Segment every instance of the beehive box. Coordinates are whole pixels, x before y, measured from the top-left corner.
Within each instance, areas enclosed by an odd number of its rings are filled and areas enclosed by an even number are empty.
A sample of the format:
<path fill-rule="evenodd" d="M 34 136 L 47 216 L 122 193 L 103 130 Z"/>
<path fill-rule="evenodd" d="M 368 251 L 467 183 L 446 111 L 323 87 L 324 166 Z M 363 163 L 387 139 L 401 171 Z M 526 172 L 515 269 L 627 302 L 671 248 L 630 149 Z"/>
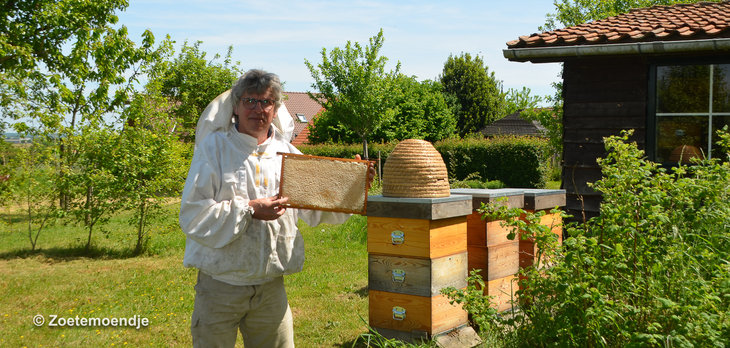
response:
<path fill-rule="evenodd" d="M 466 223 L 465 218 L 452 218 L 440 220 L 426 220 L 414 219 L 369 217 L 367 222 L 368 234 L 367 248 L 369 253 L 373 254 L 405 256 L 419 258 L 437 258 L 462 252 L 466 249 Z"/>
<path fill-rule="evenodd" d="M 472 196 L 472 213 L 467 218 L 467 235 L 469 272 L 478 268 L 485 283 L 484 295 L 493 296 L 492 304 L 500 312 L 511 308 L 511 301 L 515 296 L 517 275 L 520 266 L 519 251 L 520 243 L 517 236 L 511 240 L 507 237 L 513 229 L 502 226 L 503 220 L 483 219 L 477 211 L 483 203 L 503 205 L 509 208 L 522 208 L 524 204 L 523 189 L 452 189 L 452 194 L 467 194 Z"/>
<path fill-rule="evenodd" d="M 490 246 L 468 246 L 468 265 L 469 271 L 477 269 L 481 270 L 479 273 L 485 281 L 490 281 L 519 273 L 519 241 L 513 241 L 513 242 Z"/>
<path fill-rule="evenodd" d="M 453 195 L 449 197 L 433 198 L 402 198 L 377 196 L 369 197 L 367 213 L 368 218 L 369 288 L 369 325 L 385 337 L 411 340 L 420 338 L 429 339 L 459 331 L 468 324 L 468 314 L 458 305 L 451 305 L 448 298 L 440 293 L 443 288 L 451 286 L 461 289 L 465 288 L 468 270 L 466 218 L 471 212 L 471 196 Z"/>
<path fill-rule="evenodd" d="M 512 303 L 517 300 L 515 293 L 518 289 L 518 275 L 510 275 L 486 282 L 486 288 L 485 295 L 493 297 L 491 301 L 494 308 L 501 312 L 513 309 Z"/>
<path fill-rule="evenodd" d="M 565 207 L 566 201 L 565 190 L 539 189 L 526 189 L 524 192 L 524 210 L 531 212 L 545 211 L 546 213 L 541 219 L 540 224 L 547 226 L 552 226 L 552 231 L 558 238 L 559 243 L 562 243 L 563 235 L 562 222 L 562 218 L 559 213 L 550 213 L 549 211 L 556 207 Z M 520 267 L 524 268 L 532 266 L 537 260 L 538 250 L 533 240 L 526 238 L 520 238 Z"/>
<path fill-rule="evenodd" d="M 469 315 L 457 304 L 451 305 L 448 298 L 444 295 L 432 296 L 421 296 L 374 290 L 369 290 L 369 322 L 372 327 L 378 329 L 387 329 L 410 333 L 415 332 L 420 332 L 430 336 L 439 334 L 467 324 Z"/>
<path fill-rule="evenodd" d="M 466 287 L 467 269 L 467 252 L 457 254 L 434 259 L 421 259 L 395 256 L 369 255 L 368 269 L 369 275 L 369 289 L 383 291 L 422 296 L 435 296 L 440 295 L 440 291 L 448 286 L 461 289 Z"/>
<path fill-rule="evenodd" d="M 487 219 L 483 219 L 477 211 L 483 204 L 495 204 L 504 205 L 510 208 L 521 208 L 524 204 L 523 193 L 523 189 L 451 189 L 452 194 L 470 195 L 472 198 L 472 212 L 467 218 L 467 233 L 468 245 L 477 246 L 490 246 L 503 243 L 512 242 L 506 237 L 510 232 L 509 228 L 501 226 L 502 220 Z"/>
<path fill-rule="evenodd" d="M 373 254 L 432 259 L 464 252 L 466 248 L 466 220 L 465 216 L 471 213 L 470 196 L 452 196 L 444 198 L 396 198 L 376 196 L 369 198 L 367 226 L 368 230 L 368 253 Z"/>

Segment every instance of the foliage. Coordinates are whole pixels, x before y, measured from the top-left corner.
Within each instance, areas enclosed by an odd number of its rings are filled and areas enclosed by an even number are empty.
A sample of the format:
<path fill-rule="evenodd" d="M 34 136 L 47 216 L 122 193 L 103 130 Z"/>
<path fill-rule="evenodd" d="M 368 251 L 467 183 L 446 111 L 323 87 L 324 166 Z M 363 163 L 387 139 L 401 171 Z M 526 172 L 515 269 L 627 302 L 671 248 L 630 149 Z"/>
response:
<path fill-rule="evenodd" d="M 307 60 L 304 60 L 314 80 L 313 86 L 319 93 L 309 93 L 310 97 L 319 102 L 329 115 L 325 116 L 333 118 L 329 126 L 338 126 L 353 132 L 359 137 L 363 145 L 364 158 L 368 157 L 367 143 L 373 133 L 381 127 L 392 115 L 392 111 L 388 111 L 389 83 L 398 74 L 400 63 L 393 72 L 385 73 L 386 56 L 378 56 L 384 41 L 382 28 L 377 35 L 369 39 L 369 44 L 363 48 L 359 43 L 352 43 L 348 41 L 344 49 L 337 47 L 328 52 L 325 48 L 321 49 L 322 62 L 315 66 Z"/>
<path fill-rule="evenodd" d="M 457 129 L 460 136 L 478 132 L 485 126 L 504 114 L 504 95 L 501 90 L 503 85 L 484 64 L 483 59 L 478 55 L 473 58 L 468 52 L 456 57 L 451 54 L 444 65 L 440 81 L 443 85 L 443 90 L 457 118 Z"/>
<path fill-rule="evenodd" d="M 119 146 L 120 138 L 119 134 L 111 130 L 104 128 L 100 129 L 86 129 L 78 136 L 73 136 L 68 139 L 70 145 L 74 148 L 85 150 L 76 153 L 73 160 L 74 166 L 67 168 L 61 187 L 68 193 L 69 212 L 77 222 L 82 223 L 88 232 L 85 248 L 89 250 L 91 246 L 92 236 L 96 224 L 106 222 L 113 213 L 121 209 L 125 192 L 124 178 L 115 175 L 123 164 L 119 160 L 121 150 Z"/>
<path fill-rule="evenodd" d="M 168 38 L 160 44 L 161 58 L 155 61 L 149 70 L 150 80 L 146 86 L 147 93 L 151 95 L 158 95 L 168 98 L 170 105 L 170 111 L 179 121 L 182 126 L 183 140 L 194 141 L 194 132 L 198 119 L 203 111 L 211 101 L 221 93 L 230 88 L 242 73 L 239 62 L 232 63 L 232 45 L 228 50 L 221 63 L 216 61 L 222 57 L 217 54 L 208 62 L 206 52 L 202 52 L 199 47 L 202 42 L 198 41 L 191 45 L 184 43 L 179 54 L 173 60 L 168 59 L 175 53 L 172 47 L 173 42 Z"/>
<path fill-rule="evenodd" d="M 556 13 L 547 14 L 547 19 L 545 25 L 539 30 L 550 30 L 557 29 L 557 22 L 567 27 L 573 26 L 592 21 L 603 19 L 625 13 L 634 8 L 641 8 L 659 5 L 669 5 L 700 2 L 706 0 L 554 0 L 554 4 L 556 8 Z M 719 2 L 723 0 L 709 0 Z"/>
<path fill-rule="evenodd" d="M 472 175 L 478 175 L 480 179 L 491 180 L 499 180 L 507 187 L 541 188 L 545 185 L 548 166 L 549 154 L 547 141 L 539 138 L 525 137 L 499 137 L 491 139 L 467 138 L 461 140 L 451 139 L 435 143 L 435 147 L 441 154 L 449 172 L 449 177 L 453 179 L 462 180 Z"/>
<path fill-rule="evenodd" d="M 558 166 L 559 160 L 562 155 L 562 136 L 563 132 L 562 115 L 562 98 L 560 94 L 563 86 L 553 83 L 557 95 L 543 97 L 530 95 L 531 92 L 529 88 L 524 87 L 520 90 L 510 89 L 507 94 L 506 101 L 506 115 L 516 112 L 520 112 L 520 116 L 526 120 L 537 121 L 545 128 L 545 136 L 548 137 L 555 166 Z M 541 108 L 537 106 L 544 101 L 549 102 L 553 107 Z"/>
<path fill-rule="evenodd" d="M 543 251 L 541 264 L 521 271 L 526 280 L 521 283 L 520 297 L 521 311 L 511 319 L 497 322 L 513 330 L 520 346 L 717 346 L 724 346 L 730 338 L 730 264 L 730 237 L 727 232 L 730 228 L 730 164 L 716 159 L 698 161 L 690 166 L 679 166 L 669 171 L 646 159 L 635 143 L 627 143 L 631 132 L 625 132 L 619 137 L 605 138 L 608 157 L 599 161 L 604 177 L 593 185 L 603 196 L 601 215 L 580 225 L 567 226 L 566 233 L 571 237 L 565 240 L 563 248 L 556 248 L 555 240 L 547 229 L 534 229 L 538 219 L 517 220 L 513 225 L 523 232 L 521 237 L 535 238 L 539 249 Z M 724 146 L 730 145 L 730 136 L 722 134 Z"/>
<path fill-rule="evenodd" d="M 142 254 L 148 235 L 148 225 L 161 214 L 163 205 L 167 197 L 178 195 L 184 182 L 186 166 L 183 150 L 186 144 L 179 142 L 174 131 L 176 122 L 167 115 L 167 104 L 163 98 L 155 98 L 149 95 L 139 94 L 132 101 L 123 116 L 126 120 L 126 127 L 122 130 L 117 149 L 118 155 L 115 159 L 118 163 L 113 169 L 113 175 L 119 179 L 125 194 L 125 206 L 135 211 L 129 223 L 137 227 L 135 253 Z"/>
<path fill-rule="evenodd" d="M 452 189 L 459 188 L 491 189 L 497 189 L 506 187 L 502 182 L 498 180 L 484 181 L 480 178 L 478 174 L 474 173 L 461 180 L 452 179 L 449 184 Z"/>
<path fill-rule="evenodd" d="M 33 1 L 19 1 L 7 2 L 3 4 L 3 14 L 0 18 L 0 27 L 2 31 L 0 38 L 0 72 L 34 70 L 39 62 L 52 69 L 64 64 L 57 59 L 63 55 L 62 49 L 66 43 L 84 35 L 92 28 L 116 22 L 115 11 L 124 9 L 128 4 L 127 0 L 103 0 L 80 3 L 76 0 L 37 0 Z"/>
<path fill-rule="evenodd" d="M 399 74 L 392 78 L 391 89 L 388 93 L 388 105 L 393 116 L 372 136 L 375 141 L 386 142 L 409 139 L 421 139 L 433 142 L 447 138 L 453 135 L 456 129 L 456 120 L 444 97 L 440 83 L 429 81 L 419 82 L 414 78 Z"/>
<path fill-rule="evenodd" d="M 39 237 L 44 228 L 52 224 L 55 220 L 57 211 L 53 201 L 57 194 L 56 183 L 55 154 L 51 153 L 53 149 L 38 142 L 29 145 L 17 147 L 16 153 L 6 165 L 10 169 L 5 180 L 5 198 L 20 205 L 27 220 L 27 234 L 32 250 L 36 249 Z"/>
<path fill-rule="evenodd" d="M 423 139 L 433 142 L 452 136 L 455 131 L 455 119 L 447 104 L 439 83 L 430 81 L 419 82 L 413 77 L 398 74 L 394 76 L 388 76 L 390 89 L 387 93 L 388 97 L 384 102 L 390 116 L 383 123 L 379 129 L 372 133 L 370 140 L 380 142 L 390 142 L 412 138 Z M 341 123 L 334 113 L 326 111 L 316 119 L 310 133 L 309 140 L 314 143 L 338 142 L 355 143 L 360 140 L 356 133 Z"/>

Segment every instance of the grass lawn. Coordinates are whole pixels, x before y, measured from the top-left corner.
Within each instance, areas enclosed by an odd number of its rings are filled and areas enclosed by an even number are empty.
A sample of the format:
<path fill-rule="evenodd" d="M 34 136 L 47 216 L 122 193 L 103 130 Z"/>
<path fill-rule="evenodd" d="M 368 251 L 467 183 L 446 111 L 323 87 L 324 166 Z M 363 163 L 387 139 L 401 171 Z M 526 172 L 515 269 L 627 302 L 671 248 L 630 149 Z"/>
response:
<path fill-rule="evenodd" d="M 0 324 L 2 328 L 0 347 L 115 346 L 191 346 L 189 322 L 193 307 L 196 271 L 182 267 L 184 236 L 177 226 L 177 202 L 171 202 L 164 217 L 152 231 L 147 255 L 131 256 L 135 241 L 135 229 L 127 224 L 128 214 L 120 214 L 93 235 L 93 249 L 87 253 L 82 247 L 88 233 L 81 227 L 59 223 L 43 231 L 38 240 L 39 250 L 31 252 L 27 234 L 27 223 L 18 211 L 0 211 L 0 294 Z M 285 278 L 291 307 L 294 315 L 295 342 L 299 347 L 336 346 L 351 346 L 359 335 L 367 332 L 367 262 L 365 217 L 354 216 L 341 226 L 302 227 L 307 255 L 304 271 Z M 148 327 L 48 327 L 51 315 L 66 318 L 148 318 Z M 39 314 L 45 317 L 45 325 L 34 326 L 33 317 Z"/>

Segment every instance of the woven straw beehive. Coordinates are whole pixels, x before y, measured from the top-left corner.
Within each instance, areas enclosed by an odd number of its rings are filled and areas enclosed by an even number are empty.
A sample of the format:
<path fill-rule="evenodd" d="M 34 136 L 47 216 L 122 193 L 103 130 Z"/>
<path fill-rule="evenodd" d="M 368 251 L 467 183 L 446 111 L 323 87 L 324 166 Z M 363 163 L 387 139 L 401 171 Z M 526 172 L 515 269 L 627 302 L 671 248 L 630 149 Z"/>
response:
<path fill-rule="evenodd" d="M 451 196 L 446 167 L 440 154 L 428 141 L 413 139 L 408 139 L 399 143 L 388 157 L 383 169 L 383 196 L 390 197 L 421 198 L 434 198 Z"/>

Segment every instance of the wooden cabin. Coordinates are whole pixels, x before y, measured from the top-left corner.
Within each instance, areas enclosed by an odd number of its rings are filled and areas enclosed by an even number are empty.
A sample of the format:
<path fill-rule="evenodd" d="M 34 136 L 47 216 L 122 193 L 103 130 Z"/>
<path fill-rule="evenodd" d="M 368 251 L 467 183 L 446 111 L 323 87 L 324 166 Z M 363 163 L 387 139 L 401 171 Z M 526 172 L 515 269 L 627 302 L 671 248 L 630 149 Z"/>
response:
<path fill-rule="evenodd" d="M 713 157 L 717 130 L 730 123 L 730 1 L 715 3 L 706 2 L 636 9 L 624 14 L 571 27 L 530 35 L 508 42 L 503 54 L 510 61 L 540 63 L 563 63 L 564 132 L 562 185 L 567 192 L 567 210 L 577 217 L 584 211 L 588 217 L 598 215 L 601 196 L 586 185 L 602 177 L 595 158 L 606 156 L 602 137 L 619 134 L 623 129 L 635 129 L 634 139 L 651 160 L 668 165 L 696 156 Z"/>

